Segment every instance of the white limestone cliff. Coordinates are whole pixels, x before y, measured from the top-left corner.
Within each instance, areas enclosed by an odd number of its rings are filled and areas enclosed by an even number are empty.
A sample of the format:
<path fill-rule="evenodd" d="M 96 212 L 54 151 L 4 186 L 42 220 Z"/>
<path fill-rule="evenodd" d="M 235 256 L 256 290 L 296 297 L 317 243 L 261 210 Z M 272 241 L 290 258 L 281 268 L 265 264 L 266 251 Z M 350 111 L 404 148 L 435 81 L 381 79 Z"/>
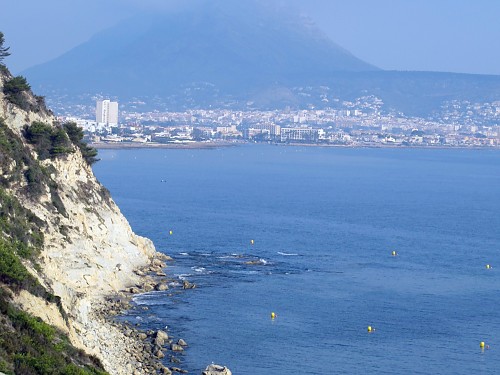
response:
<path fill-rule="evenodd" d="M 51 203 L 49 187 L 38 201 L 30 200 L 21 194 L 22 185 L 11 187 L 10 191 L 27 208 L 46 223 L 44 231 L 44 246 L 39 259 L 40 271 L 29 268 L 42 284 L 61 298 L 62 305 L 67 314 L 67 321 L 61 314 L 56 306 L 48 304 L 43 300 L 23 291 L 16 298 L 16 303 L 25 310 L 60 328 L 68 334 L 72 344 L 99 358 L 109 374 L 124 374 L 143 373 L 139 359 L 127 353 L 136 342 L 131 337 L 127 337 L 115 326 L 104 319 L 96 312 L 103 307 L 105 297 L 142 282 L 133 271 L 150 264 L 156 252 L 151 241 L 134 234 L 129 224 L 116 205 L 96 179 L 76 146 L 75 152 L 58 158 L 39 161 L 45 167 L 52 165 L 55 171 L 51 176 L 58 186 L 59 195 L 67 215 L 59 213 Z M 21 133 L 24 126 L 38 120 L 51 125 L 57 120 L 46 111 L 26 112 L 7 102 L 0 90 L 0 118 L 23 140 Z M 32 149 L 31 154 L 36 158 L 36 153 Z"/>

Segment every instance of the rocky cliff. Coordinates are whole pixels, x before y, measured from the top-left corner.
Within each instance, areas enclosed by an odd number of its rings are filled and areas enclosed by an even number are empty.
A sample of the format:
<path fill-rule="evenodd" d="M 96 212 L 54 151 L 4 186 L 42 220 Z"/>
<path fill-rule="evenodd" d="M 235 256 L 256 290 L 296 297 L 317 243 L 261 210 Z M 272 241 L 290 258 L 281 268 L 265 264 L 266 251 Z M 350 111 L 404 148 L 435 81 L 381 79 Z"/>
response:
<path fill-rule="evenodd" d="M 26 82 L 11 76 L 7 69 L 0 64 L 0 238 L 0 306 L 1 332 L 11 331 L 11 336 L 29 328 L 42 341 L 62 352 L 67 369 L 56 373 L 40 369 L 50 365 L 41 344 L 42 357 L 36 351 L 25 349 L 20 353 L 6 343 L 7 336 L 0 336 L 0 372 L 29 374 L 33 373 L 102 374 L 102 369 L 111 374 L 147 373 L 139 359 L 126 353 L 138 345 L 135 339 L 124 335 L 116 325 L 104 319 L 100 313 L 105 305 L 105 299 L 128 287 L 138 285 L 143 282 L 134 270 L 147 266 L 158 256 L 151 241 L 135 235 L 104 187 L 94 177 L 82 144 L 69 133 L 44 106 L 43 98 L 34 96 Z M 79 356 L 70 355 L 70 346 L 81 350 Z M 69 339 L 68 349 L 63 345 Z"/>

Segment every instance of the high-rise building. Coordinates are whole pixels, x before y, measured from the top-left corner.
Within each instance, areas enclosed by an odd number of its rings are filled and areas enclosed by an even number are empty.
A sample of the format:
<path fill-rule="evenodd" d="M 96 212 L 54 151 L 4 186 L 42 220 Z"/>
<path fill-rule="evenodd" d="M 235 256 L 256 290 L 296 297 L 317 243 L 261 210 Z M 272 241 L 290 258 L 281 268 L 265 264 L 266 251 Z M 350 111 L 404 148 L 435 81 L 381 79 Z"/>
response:
<path fill-rule="evenodd" d="M 103 124 L 115 126 L 118 125 L 118 102 L 113 102 L 109 100 L 103 100 L 101 101 L 97 101 L 96 106 L 96 122 L 99 124 Z"/>

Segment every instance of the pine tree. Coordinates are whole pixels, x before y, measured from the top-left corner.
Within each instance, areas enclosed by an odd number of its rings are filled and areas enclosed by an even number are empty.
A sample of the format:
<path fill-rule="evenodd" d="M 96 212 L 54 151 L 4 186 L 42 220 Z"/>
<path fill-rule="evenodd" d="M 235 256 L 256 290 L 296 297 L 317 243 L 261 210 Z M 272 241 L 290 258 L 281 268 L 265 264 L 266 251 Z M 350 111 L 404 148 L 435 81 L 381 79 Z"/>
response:
<path fill-rule="evenodd" d="M 4 41 L 5 43 L 4 36 L 4 35 L 1 31 L 0 34 L 0 63 L 2 63 L 3 59 L 11 54 L 8 51 L 10 47 L 4 47 Z"/>

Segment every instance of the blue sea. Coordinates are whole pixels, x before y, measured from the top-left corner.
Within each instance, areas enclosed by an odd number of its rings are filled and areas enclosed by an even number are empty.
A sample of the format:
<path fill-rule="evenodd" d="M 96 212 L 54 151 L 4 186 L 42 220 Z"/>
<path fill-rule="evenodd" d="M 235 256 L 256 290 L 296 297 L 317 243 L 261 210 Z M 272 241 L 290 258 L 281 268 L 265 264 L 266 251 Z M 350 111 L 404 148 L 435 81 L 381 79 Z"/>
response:
<path fill-rule="evenodd" d="M 425 149 L 361 149 L 244 145 L 210 150 L 139 149 L 135 150 L 102 150 L 93 171 L 108 189 L 137 234 L 152 238 L 158 250 L 176 259 L 166 270 L 171 276 L 196 283 L 197 289 L 148 293 L 135 299 L 142 308 L 130 312 L 128 319 L 146 328 L 168 328 L 171 335 L 185 339 L 190 346 L 181 357 L 183 367 L 195 374 L 212 362 L 229 366 L 235 375 L 346 374 L 500 374 L 500 150 Z M 490 348 L 480 349 L 481 340 Z M 273 321 L 271 311 L 278 315 Z"/>

